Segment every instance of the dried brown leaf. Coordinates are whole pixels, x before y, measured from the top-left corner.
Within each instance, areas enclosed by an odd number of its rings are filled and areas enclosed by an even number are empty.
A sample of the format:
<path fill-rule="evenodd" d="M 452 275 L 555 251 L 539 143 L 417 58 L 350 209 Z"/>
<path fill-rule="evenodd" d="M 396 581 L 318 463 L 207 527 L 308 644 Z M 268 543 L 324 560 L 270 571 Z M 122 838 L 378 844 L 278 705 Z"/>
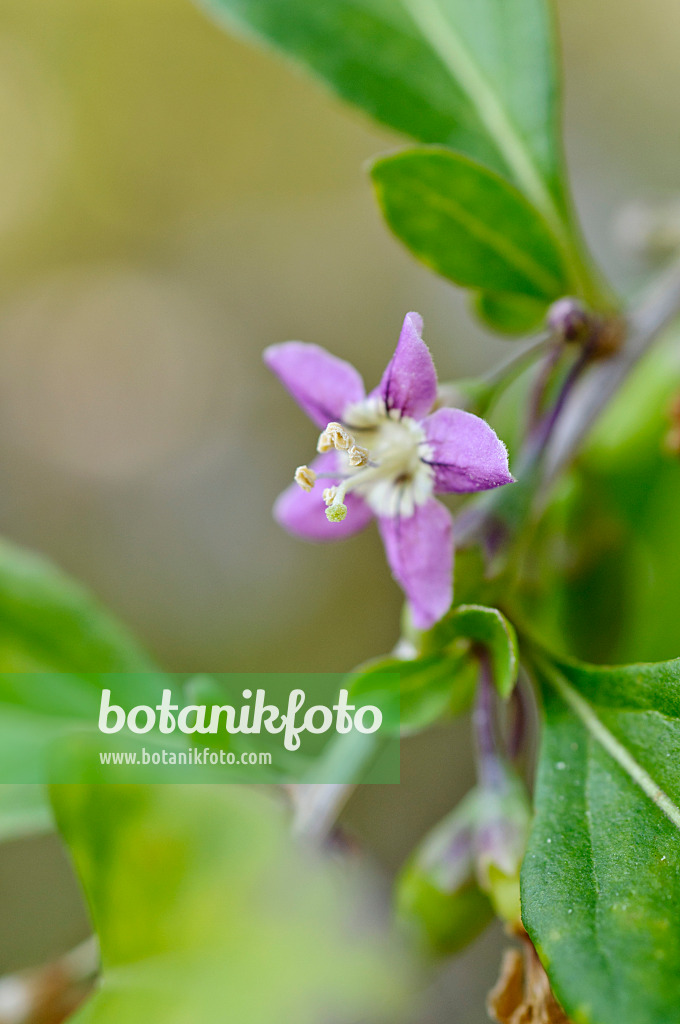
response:
<path fill-rule="evenodd" d="M 551 991 L 549 980 L 532 944 L 526 934 L 521 933 L 523 953 L 516 949 L 508 949 L 504 956 L 499 979 L 487 998 L 487 1008 L 491 1017 L 500 1024 L 571 1024 Z"/>

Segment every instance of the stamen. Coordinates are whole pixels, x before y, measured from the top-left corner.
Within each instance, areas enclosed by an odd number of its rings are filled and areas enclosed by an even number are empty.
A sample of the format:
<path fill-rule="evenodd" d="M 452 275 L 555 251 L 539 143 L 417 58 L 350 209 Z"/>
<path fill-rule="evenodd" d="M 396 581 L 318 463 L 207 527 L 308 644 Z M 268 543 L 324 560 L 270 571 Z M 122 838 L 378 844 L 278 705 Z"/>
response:
<path fill-rule="evenodd" d="M 386 410 L 383 402 L 368 399 L 346 409 L 343 422 L 330 421 L 318 438 L 318 451 L 324 452 L 336 451 L 344 456 L 333 471 L 319 474 L 315 479 L 326 477 L 328 482 L 322 492 L 328 522 L 342 522 L 347 516 L 346 495 L 357 494 L 377 515 L 407 518 L 432 495 L 435 468 L 429 464 L 433 456 L 431 447 L 420 424 L 408 417 L 401 417 L 398 410 Z M 357 442 L 357 437 L 371 447 L 365 447 Z"/>
<path fill-rule="evenodd" d="M 310 492 L 313 488 L 316 481 L 316 473 L 306 465 L 302 465 L 296 469 L 294 477 L 295 482 L 300 486 L 303 491 Z"/>
<path fill-rule="evenodd" d="M 332 422 L 327 425 L 326 431 L 332 440 L 336 450 L 347 450 L 354 442 L 354 438 L 340 423 Z"/>
<path fill-rule="evenodd" d="M 318 444 L 318 449 L 320 452 L 327 451 L 333 448 L 339 451 L 345 451 L 356 442 L 353 437 L 339 422 L 329 422 L 324 432 L 320 436 Z"/>
<path fill-rule="evenodd" d="M 367 465 L 369 458 L 369 450 L 357 444 L 352 444 L 347 453 L 350 466 L 358 468 Z"/>
<path fill-rule="evenodd" d="M 334 443 L 328 431 L 323 431 L 319 437 L 317 445 L 317 451 L 322 454 L 334 449 L 335 447 Z"/>

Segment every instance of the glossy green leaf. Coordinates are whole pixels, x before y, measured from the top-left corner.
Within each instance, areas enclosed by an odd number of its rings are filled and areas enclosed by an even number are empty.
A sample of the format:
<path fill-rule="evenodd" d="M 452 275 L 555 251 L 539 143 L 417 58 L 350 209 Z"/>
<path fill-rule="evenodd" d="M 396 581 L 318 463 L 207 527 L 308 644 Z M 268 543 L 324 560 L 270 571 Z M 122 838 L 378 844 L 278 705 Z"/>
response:
<path fill-rule="evenodd" d="M 343 97 L 387 125 L 426 143 L 443 143 L 476 158 L 514 181 L 550 219 L 558 219 L 564 208 L 556 76 L 550 6 L 543 0 L 391 0 L 201 0 L 202 5 L 231 27 L 271 43 L 307 67 Z"/>
<path fill-rule="evenodd" d="M 519 670 L 519 654 L 517 637 L 513 626 L 499 610 L 478 605 L 462 605 L 457 607 L 436 625 L 427 638 L 428 648 L 446 648 L 456 641 L 465 640 L 481 645 L 487 649 L 490 655 L 495 686 L 502 697 L 508 697 L 514 688 Z"/>
<path fill-rule="evenodd" d="M 545 723 L 535 800 L 536 816 L 522 875 L 523 921 L 547 969 L 556 994 L 570 1017 L 581 1024 L 667 1024 L 677 1018 L 680 965 L 680 923 L 677 916 L 680 888 L 680 661 L 600 669 L 573 663 L 552 664 L 544 658 L 537 662 L 545 699 Z"/>
<path fill-rule="evenodd" d="M 491 292 L 482 292 L 474 299 L 474 310 L 481 320 L 494 331 L 504 334 L 513 335 L 525 334 L 538 327 L 545 318 L 546 306 L 544 302 L 526 296 Z"/>
<path fill-rule="evenodd" d="M 405 981 L 383 939 L 357 926 L 361 878 L 341 873 L 337 864 L 319 861 L 310 850 L 293 846 L 281 808 L 256 790 L 237 787 L 66 786 L 52 789 L 57 819 L 83 885 L 101 949 L 102 977 L 93 997 L 71 1018 L 74 1024 L 223 1024 L 226 1018 L 244 1024 L 270 1024 L 274 1020 L 313 1024 L 321 1019 L 348 1020 L 396 1019 Z"/>
<path fill-rule="evenodd" d="M 519 669 L 517 638 L 513 627 L 497 609 L 474 605 L 464 605 L 456 608 L 422 638 L 423 654 L 412 659 L 380 658 L 359 667 L 348 679 L 349 697 L 380 694 L 381 708 L 391 706 L 384 696 L 384 688 L 398 678 L 399 690 L 393 703 L 394 713 L 393 731 L 407 734 L 419 731 L 437 722 L 459 714 L 469 709 L 473 701 L 479 674 L 478 659 L 474 656 L 473 645 L 480 644 L 489 651 L 495 684 L 501 696 L 507 697 L 515 686 Z"/>
<path fill-rule="evenodd" d="M 373 165 L 371 172 L 379 203 L 390 228 L 418 259 L 440 275 L 466 287 L 531 297 L 548 303 L 568 290 L 568 280 L 559 250 L 544 219 L 516 188 L 479 163 L 440 147 L 429 147 L 406 150 L 378 160 Z"/>

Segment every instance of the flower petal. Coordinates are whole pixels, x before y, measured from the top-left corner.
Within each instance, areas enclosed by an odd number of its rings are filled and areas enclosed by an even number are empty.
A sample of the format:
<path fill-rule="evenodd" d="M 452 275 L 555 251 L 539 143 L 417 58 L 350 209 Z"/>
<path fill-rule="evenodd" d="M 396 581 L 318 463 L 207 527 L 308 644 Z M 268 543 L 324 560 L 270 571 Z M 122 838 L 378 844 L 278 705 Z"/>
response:
<path fill-rule="evenodd" d="M 490 489 L 515 481 L 509 471 L 507 450 L 490 426 L 482 418 L 458 409 L 442 408 L 425 419 L 422 424 L 432 454 L 424 460 L 433 466 L 435 471 L 434 490 L 439 493 L 456 492 L 461 493 Z"/>
<path fill-rule="evenodd" d="M 373 516 L 372 511 L 359 496 L 349 493 L 344 500 L 348 510 L 346 518 L 342 522 L 332 523 L 327 520 L 325 512 L 326 508 L 322 495 L 325 488 L 337 482 L 337 477 L 317 481 L 316 485 L 311 492 L 304 492 L 295 482 L 285 489 L 275 503 L 273 513 L 275 518 L 288 532 L 307 540 L 323 542 L 343 539 L 356 533 L 366 526 Z M 324 473 L 333 474 L 337 468 L 337 453 L 330 452 L 316 458 L 310 466 L 317 474 Z"/>
<path fill-rule="evenodd" d="M 264 362 L 278 377 L 299 405 L 319 427 L 323 428 L 331 421 L 342 420 L 343 412 L 348 404 L 361 401 L 365 395 L 363 381 L 357 370 L 349 363 L 332 355 L 317 345 L 293 341 L 270 346 L 263 353 Z"/>
<path fill-rule="evenodd" d="M 397 409 L 404 415 L 417 419 L 422 419 L 432 407 L 436 398 L 437 384 L 436 371 L 429 351 L 421 336 L 423 325 L 422 318 L 416 313 L 408 313 L 405 318 L 397 347 L 381 381 L 380 392 L 388 410 Z"/>
<path fill-rule="evenodd" d="M 404 591 L 411 607 L 414 625 L 419 629 L 429 629 L 450 607 L 453 595 L 453 562 L 454 550 L 452 518 L 448 510 L 433 498 L 417 509 L 411 517 L 379 518 L 379 525 L 389 563 L 394 577 Z"/>

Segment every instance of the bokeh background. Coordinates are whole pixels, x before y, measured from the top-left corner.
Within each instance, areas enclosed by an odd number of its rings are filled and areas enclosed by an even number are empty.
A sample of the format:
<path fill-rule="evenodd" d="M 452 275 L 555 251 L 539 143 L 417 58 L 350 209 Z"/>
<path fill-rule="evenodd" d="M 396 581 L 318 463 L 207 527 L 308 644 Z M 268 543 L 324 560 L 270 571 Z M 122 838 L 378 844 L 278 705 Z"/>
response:
<path fill-rule="evenodd" d="M 392 351 L 404 312 L 419 310 L 442 378 L 471 374 L 492 364 L 509 349 L 473 324 L 462 295 L 411 262 L 381 224 L 361 165 L 400 140 L 365 122 L 280 61 L 225 35 L 185 0 L 0 0 L 0 520 L 3 534 L 48 555 L 85 583 L 140 636 L 165 667 L 174 671 L 343 670 L 391 647 L 397 635 L 400 599 L 373 531 L 338 547 L 310 547 L 285 536 L 271 521 L 271 501 L 314 450 L 315 432 L 261 363 L 262 348 L 291 337 L 316 342 L 357 363 L 370 383 L 377 380 Z M 633 286 L 643 270 L 622 250 L 612 226 L 619 210 L 631 201 L 672 199 L 678 187 L 680 132 L 678 125 L 680 7 L 671 0 L 564 0 L 559 4 L 567 84 L 566 132 L 575 188 L 587 236 L 616 283 Z M 404 745 L 403 786 L 358 794 L 346 818 L 386 870 L 396 867 L 417 837 L 470 785 L 466 728 L 463 723 Z M 53 843 L 6 846 L 0 865 L 0 971 L 14 970 L 67 947 L 87 928 L 70 876 Z M 493 932 L 435 983 L 419 1022 L 483 1022 L 482 995 L 495 975 L 502 938 Z"/>

